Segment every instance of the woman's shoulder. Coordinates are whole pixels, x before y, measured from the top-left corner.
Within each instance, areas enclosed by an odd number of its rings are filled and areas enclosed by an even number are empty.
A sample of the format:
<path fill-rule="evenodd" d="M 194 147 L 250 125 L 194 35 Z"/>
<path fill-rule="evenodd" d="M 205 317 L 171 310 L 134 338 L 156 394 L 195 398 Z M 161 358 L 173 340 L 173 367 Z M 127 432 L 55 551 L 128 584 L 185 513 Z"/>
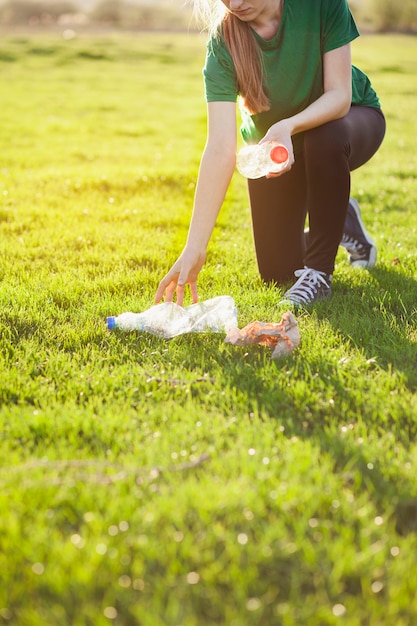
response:
<path fill-rule="evenodd" d="M 233 65 L 231 56 L 220 29 L 219 31 L 211 35 L 207 42 L 206 46 L 207 50 L 207 57 L 217 59 L 221 64 L 229 66 Z"/>

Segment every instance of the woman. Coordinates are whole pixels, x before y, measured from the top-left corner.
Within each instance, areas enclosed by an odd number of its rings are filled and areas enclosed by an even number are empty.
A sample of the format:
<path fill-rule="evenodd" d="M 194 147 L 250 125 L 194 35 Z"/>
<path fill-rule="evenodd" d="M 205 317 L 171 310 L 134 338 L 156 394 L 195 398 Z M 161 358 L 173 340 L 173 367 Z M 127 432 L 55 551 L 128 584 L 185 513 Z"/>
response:
<path fill-rule="evenodd" d="M 159 285 L 154 299 L 171 301 L 175 292 L 179 305 L 183 302 L 185 284 L 190 286 L 193 301 L 197 302 L 197 278 L 206 258 L 206 249 L 235 167 L 236 141 L 236 101 L 240 104 L 242 137 L 248 143 L 274 141 L 285 145 L 290 155 L 287 167 L 281 172 L 248 182 L 255 246 L 260 275 L 264 281 L 284 284 L 295 274 L 298 279 L 283 297 L 296 306 L 309 304 L 331 296 L 331 282 L 338 245 L 345 245 L 352 265 L 370 267 L 375 263 L 376 249 L 362 222 L 359 207 L 355 200 L 350 200 L 350 171 L 368 161 L 381 144 L 385 131 L 385 122 L 377 96 L 365 74 L 351 64 L 350 44 L 359 34 L 346 0 L 194 0 L 197 15 L 205 18 L 211 32 L 204 71 L 208 118 L 208 136 L 201 162 L 191 222 L 185 249 Z M 303 232 L 308 214 L 309 231 Z"/>

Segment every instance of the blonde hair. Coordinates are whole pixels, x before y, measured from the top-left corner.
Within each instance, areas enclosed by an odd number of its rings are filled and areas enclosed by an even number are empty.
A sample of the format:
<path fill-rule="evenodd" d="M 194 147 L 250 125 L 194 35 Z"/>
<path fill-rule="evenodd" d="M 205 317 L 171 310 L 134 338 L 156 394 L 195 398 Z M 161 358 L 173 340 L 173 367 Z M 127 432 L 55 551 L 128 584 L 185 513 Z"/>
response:
<path fill-rule="evenodd" d="M 270 109 L 270 102 L 266 92 L 266 88 L 264 83 L 265 75 L 261 51 L 249 26 L 227 10 L 223 3 L 219 0 L 193 0 L 193 12 L 197 23 L 209 32 L 211 36 L 218 38 L 222 35 L 229 51 L 235 68 L 239 93 L 242 97 L 245 108 L 252 114 Z"/>

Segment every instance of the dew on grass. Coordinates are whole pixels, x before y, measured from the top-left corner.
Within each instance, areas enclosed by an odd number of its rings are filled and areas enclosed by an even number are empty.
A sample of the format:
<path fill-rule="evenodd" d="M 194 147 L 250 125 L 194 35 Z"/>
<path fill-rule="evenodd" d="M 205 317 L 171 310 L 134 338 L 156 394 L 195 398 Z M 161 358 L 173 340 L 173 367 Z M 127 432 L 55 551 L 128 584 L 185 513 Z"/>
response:
<path fill-rule="evenodd" d="M 143 591 L 145 587 L 145 581 L 144 583 L 143 579 L 134 579 L 132 585 L 133 589 L 134 589 L 137 591 Z"/>
<path fill-rule="evenodd" d="M 259 598 L 253 597 L 255 598 L 250 598 L 247 600 L 246 607 L 248 611 L 254 611 L 258 610 L 261 606 L 261 600 L 260 602 Z"/>
<path fill-rule="evenodd" d="M 342 617 L 346 612 L 346 607 L 342 604 L 338 603 L 333 606 L 332 611 L 333 615 L 337 617 Z"/>
<path fill-rule="evenodd" d="M 283 550 L 284 550 L 289 554 L 294 554 L 297 552 L 297 548 L 296 544 L 292 542 L 289 542 L 283 546 Z"/>
<path fill-rule="evenodd" d="M 248 453 L 250 456 L 254 456 L 256 454 L 256 450 L 254 448 L 250 448 L 248 451 Z"/>
<path fill-rule="evenodd" d="M 139 546 L 144 546 L 148 544 L 149 540 L 147 535 L 145 534 L 139 534 L 137 538 L 137 542 Z"/>
<path fill-rule="evenodd" d="M 384 586 L 382 582 L 380 581 L 374 581 L 371 586 L 371 588 L 372 592 L 376 594 L 379 593 L 383 590 Z"/>
<path fill-rule="evenodd" d="M 180 531 L 175 531 L 173 535 L 173 538 L 176 543 L 180 543 L 182 542 L 184 538 L 184 534 Z"/>
<path fill-rule="evenodd" d="M 130 587 L 132 583 L 131 578 L 127 575 L 123 575 L 119 577 L 119 585 L 124 588 L 128 588 Z"/>
<path fill-rule="evenodd" d="M 85 543 L 85 542 L 81 536 L 77 533 L 73 533 L 75 534 L 71 535 L 70 540 L 73 545 L 78 548 L 80 548 L 84 547 Z"/>
<path fill-rule="evenodd" d="M 103 612 L 104 616 L 109 619 L 116 619 L 116 618 L 118 614 L 116 608 L 114 607 L 108 606 L 110 607 L 106 607 Z"/>
<path fill-rule="evenodd" d="M 308 522 L 309 526 L 312 528 L 316 528 L 318 525 L 318 520 L 315 518 L 310 518 Z"/>
<path fill-rule="evenodd" d="M 370 462 L 370 463 L 367 464 L 367 468 L 370 470 L 373 470 L 374 468 L 374 464 Z"/>
<path fill-rule="evenodd" d="M 253 512 L 249 509 L 245 508 L 243 511 L 244 518 L 250 521 L 251 520 L 253 520 L 254 516 Z"/>
<path fill-rule="evenodd" d="M 376 518 L 375 516 L 374 523 L 378 526 L 379 526 L 383 525 L 384 521 L 382 517 L 381 516 L 377 516 Z"/>
<path fill-rule="evenodd" d="M 248 542 L 248 536 L 244 533 L 240 533 L 237 538 L 238 543 L 241 545 L 246 545 Z"/>
<path fill-rule="evenodd" d="M 394 557 L 398 556 L 400 553 L 400 548 L 397 546 L 393 546 L 390 551 L 391 555 Z"/>
<path fill-rule="evenodd" d="M 111 536 L 115 536 L 118 534 L 119 530 L 118 526 L 114 525 L 111 525 L 108 529 L 108 534 Z"/>
<path fill-rule="evenodd" d="M 101 555 L 105 555 L 107 551 L 107 547 L 105 544 L 101 543 L 96 546 L 96 552 Z"/>
<path fill-rule="evenodd" d="M 32 571 L 37 575 L 41 575 L 44 573 L 45 569 L 43 563 L 37 562 L 32 565 Z"/>
<path fill-rule="evenodd" d="M 129 523 L 126 521 L 124 520 L 119 523 L 119 528 L 121 532 L 126 532 L 129 528 Z"/>
<path fill-rule="evenodd" d="M 290 609 L 289 605 L 286 603 L 283 602 L 276 605 L 276 613 L 279 615 L 284 615 L 288 613 L 289 613 Z"/>
<path fill-rule="evenodd" d="M 198 584 L 200 580 L 200 577 L 198 573 L 194 571 L 187 573 L 186 579 L 188 584 L 193 585 Z"/>

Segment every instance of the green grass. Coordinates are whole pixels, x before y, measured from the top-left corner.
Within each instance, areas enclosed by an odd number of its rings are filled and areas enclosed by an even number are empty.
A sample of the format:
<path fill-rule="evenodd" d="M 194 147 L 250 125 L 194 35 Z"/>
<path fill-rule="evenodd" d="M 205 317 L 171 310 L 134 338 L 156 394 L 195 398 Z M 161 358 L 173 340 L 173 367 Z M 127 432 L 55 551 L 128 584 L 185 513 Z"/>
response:
<path fill-rule="evenodd" d="M 417 287 L 416 148 L 417 39 L 397 36 L 367 36 L 354 43 L 354 61 L 371 74 L 389 123 L 386 139 L 378 155 L 352 177 L 352 193 L 360 200 L 364 218 L 378 245 L 379 263 L 371 272 L 354 271 L 341 251 L 337 259 L 333 299 L 297 316 L 303 343 L 288 359 L 272 362 L 269 350 L 260 347 L 238 348 L 225 344 L 221 335 L 187 335 L 168 341 L 144 334 L 106 331 L 105 316 L 150 307 L 157 284 L 184 245 L 206 124 L 201 73 L 205 41 L 197 35 L 86 36 L 65 42 L 54 36 L 3 36 L 0 48 L 0 70 L 3 85 L 0 132 L 0 403 L 0 623 L 22 626 L 197 626 L 219 624 L 230 626 L 415 626 L 417 619 L 415 560 L 417 545 Z M 245 182 L 236 175 L 216 228 L 199 284 L 201 299 L 229 293 L 236 299 L 240 327 L 253 320 L 278 321 L 280 291 L 263 286 L 257 276 Z"/>

